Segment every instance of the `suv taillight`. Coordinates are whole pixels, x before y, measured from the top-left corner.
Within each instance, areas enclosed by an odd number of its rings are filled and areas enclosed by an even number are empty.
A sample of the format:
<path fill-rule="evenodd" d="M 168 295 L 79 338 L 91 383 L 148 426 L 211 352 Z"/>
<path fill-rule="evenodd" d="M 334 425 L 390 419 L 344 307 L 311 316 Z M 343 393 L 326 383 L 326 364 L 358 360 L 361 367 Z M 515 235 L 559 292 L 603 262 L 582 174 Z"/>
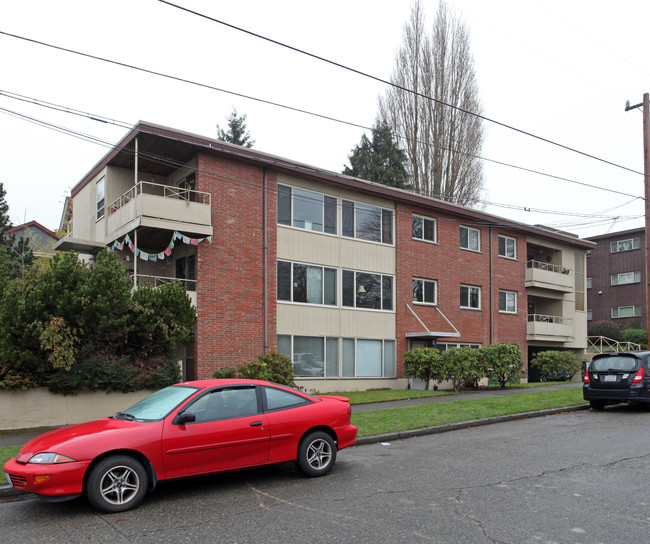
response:
<path fill-rule="evenodd" d="M 644 369 L 642 366 L 636 374 L 633 380 L 633 383 L 639 383 L 643 381 L 644 377 Z"/>
<path fill-rule="evenodd" d="M 584 380 L 584 384 L 585 383 L 589 384 L 590 383 L 589 372 L 587 369 L 585 372 Z"/>

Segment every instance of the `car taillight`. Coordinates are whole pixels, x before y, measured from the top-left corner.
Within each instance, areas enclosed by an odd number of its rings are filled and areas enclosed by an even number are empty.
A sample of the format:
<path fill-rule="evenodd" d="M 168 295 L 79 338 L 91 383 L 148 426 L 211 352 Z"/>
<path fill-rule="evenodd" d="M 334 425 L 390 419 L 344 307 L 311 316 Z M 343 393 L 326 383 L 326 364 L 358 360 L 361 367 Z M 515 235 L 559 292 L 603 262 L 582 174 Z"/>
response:
<path fill-rule="evenodd" d="M 645 368 L 641 367 L 635 376 L 633 380 L 633 383 L 638 383 L 643 381 L 644 377 L 644 369 Z"/>
<path fill-rule="evenodd" d="M 587 369 L 585 372 L 584 380 L 584 384 L 585 383 L 589 384 L 590 383 L 589 372 Z"/>

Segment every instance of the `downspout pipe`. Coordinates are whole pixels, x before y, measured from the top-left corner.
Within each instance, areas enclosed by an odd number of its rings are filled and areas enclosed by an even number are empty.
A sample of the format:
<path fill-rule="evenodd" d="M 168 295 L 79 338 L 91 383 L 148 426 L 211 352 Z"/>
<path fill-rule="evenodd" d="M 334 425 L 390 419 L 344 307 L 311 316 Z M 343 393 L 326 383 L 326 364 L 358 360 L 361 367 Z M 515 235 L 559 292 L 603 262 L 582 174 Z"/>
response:
<path fill-rule="evenodd" d="M 263 167 L 263 212 L 262 216 L 263 226 L 263 287 L 263 309 L 264 329 L 263 333 L 264 353 L 269 352 L 268 325 L 268 230 L 267 219 L 268 213 L 267 211 L 268 203 L 267 168 Z"/>

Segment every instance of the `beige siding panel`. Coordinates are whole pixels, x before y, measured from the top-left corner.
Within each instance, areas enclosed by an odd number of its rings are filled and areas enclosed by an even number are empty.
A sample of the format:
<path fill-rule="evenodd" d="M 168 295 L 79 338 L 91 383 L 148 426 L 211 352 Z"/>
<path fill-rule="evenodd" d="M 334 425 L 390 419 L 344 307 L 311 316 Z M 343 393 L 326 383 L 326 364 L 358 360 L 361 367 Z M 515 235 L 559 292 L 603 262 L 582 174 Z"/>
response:
<path fill-rule="evenodd" d="M 291 334 L 305 336 L 321 336 L 382 339 L 394 339 L 396 327 L 395 314 L 390 312 L 376 312 L 360 310 L 346 310 L 335 308 L 326 308 L 295 304 L 287 304 L 277 303 L 277 334 Z"/>

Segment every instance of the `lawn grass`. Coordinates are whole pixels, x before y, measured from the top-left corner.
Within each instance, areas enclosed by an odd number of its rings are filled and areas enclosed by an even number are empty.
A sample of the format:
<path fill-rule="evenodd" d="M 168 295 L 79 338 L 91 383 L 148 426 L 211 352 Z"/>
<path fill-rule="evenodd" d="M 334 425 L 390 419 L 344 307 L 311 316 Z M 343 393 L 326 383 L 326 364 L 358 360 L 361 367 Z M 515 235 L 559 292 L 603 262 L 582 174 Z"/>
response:
<path fill-rule="evenodd" d="M 473 420 L 554 408 L 559 408 L 584 404 L 581 387 L 555 391 L 532 391 L 497 397 L 458 400 L 414 406 L 352 413 L 352 423 L 358 426 L 358 437 L 363 437 Z"/>
<path fill-rule="evenodd" d="M 0 467 L 3 467 L 6 462 L 13 457 L 15 457 L 22 446 L 9 446 L 5 447 L 0 447 Z M 4 471 L 0 470 L 0 486 L 8 484 L 5 475 Z"/>

